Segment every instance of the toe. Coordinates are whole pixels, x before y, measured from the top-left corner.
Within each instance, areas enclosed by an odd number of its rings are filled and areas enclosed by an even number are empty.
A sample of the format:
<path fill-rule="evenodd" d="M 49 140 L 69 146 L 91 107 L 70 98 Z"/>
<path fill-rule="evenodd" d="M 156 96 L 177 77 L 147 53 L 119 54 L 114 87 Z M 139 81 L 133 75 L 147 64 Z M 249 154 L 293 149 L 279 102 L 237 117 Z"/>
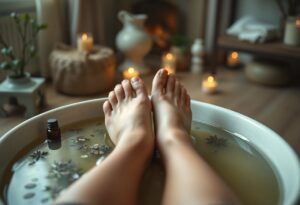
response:
<path fill-rule="evenodd" d="M 120 102 L 125 98 L 125 95 L 122 85 L 119 84 L 115 86 L 114 90 L 116 97 L 119 103 Z"/>
<path fill-rule="evenodd" d="M 153 80 L 152 87 L 152 94 L 154 94 L 158 92 L 158 93 L 163 94 L 164 90 L 165 89 L 168 77 L 168 74 L 166 70 L 164 69 L 160 69 L 156 74 Z"/>
<path fill-rule="evenodd" d="M 114 91 L 111 91 L 109 94 L 108 99 L 109 97 L 109 101 L 113 109 L 115 108 L 118 102 Z"/>
<path fill-rule="evenodd" d="M 140 78 L 135 77 L 131 79 L 131 85 L 136 94 L 137 97 L 139 97 L 139 96 L 148 98 L 147 93 L 146 87 L 145 86 L 143 82 Z"/>
<path fill-rule="evenodd" d="M 183 87 L 181 87 L 181 93 L 180 102 L 181 100 L 180 104 L 184 106 L 186 105 L 186 101 L 187 93 L 186 89 Z"/>
<path fill-rule="evenodd" d="M 105 115 L 106 116 L 110 116 L 112 109 L 112 107 L 109 101 L 107 100 L 106 100 L 103 105 L 103 111 Z"/>
<path fill-rule="evenodd" d="M 176 80 L 174 75 L 172 74 L 170 74 L 168 78 L 166 87 L 166 91 L 169 92 L 173 93 L 174 91 L 175 84 Z"/>
<path fill-rule="evenodd" d="M 177 103 L 178 105 L 180 103 L 181 93 L 181 89 L 182 87 L 179 81 L 176 81 L 175 85 L 174 94 L 176 96 L 174 96 Z"/>
<path fill-rule="evenodd" d="M 125 94 L 125 98 L 132 98 L 133 96 L 133 92 L 130 82 L 128 80 L 124 80 L 123 79 L 122 84 Z"/>
<path fill-rule="evenodd" d="M 191 100 L 189 95 L 187 94 L 186 98 L 186 102 L 185 103 L 187 107 L 190 107 L 191 103 Z"/>

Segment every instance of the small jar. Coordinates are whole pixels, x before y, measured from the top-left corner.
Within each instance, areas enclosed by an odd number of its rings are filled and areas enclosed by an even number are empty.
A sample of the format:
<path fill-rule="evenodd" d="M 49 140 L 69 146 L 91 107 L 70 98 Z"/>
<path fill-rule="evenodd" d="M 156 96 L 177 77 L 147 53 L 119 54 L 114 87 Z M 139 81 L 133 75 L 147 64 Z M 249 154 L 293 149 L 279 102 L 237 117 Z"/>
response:
<path fill-rule="evenodd" d="M 50 141 L 60 141 L 61 139 L 61 134 L 57 119 L 51 118 L 53 119 L 48 119 L 47 124 L 47 140 Z"/>

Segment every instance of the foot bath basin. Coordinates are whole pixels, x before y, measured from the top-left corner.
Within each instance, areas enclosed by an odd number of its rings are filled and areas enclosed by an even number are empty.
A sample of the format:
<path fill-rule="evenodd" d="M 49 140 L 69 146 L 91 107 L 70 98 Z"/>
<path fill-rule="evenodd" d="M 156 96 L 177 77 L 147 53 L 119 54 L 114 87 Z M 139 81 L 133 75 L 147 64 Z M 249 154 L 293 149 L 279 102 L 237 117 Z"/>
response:
<path fill-rule="evenodd" d="M 280 204 L 289 205 L 297 203 L 300 191 L 300 167 L 298 157 L 288 144 L 279 136 L 274 132 L 265 126 L 252 119 L 233 111 L 209 104 L 196 101 L 192 101 L 193 122 L 198 122 L 210 125 L 214 127 L 219 128 L 233 134 L 240 136 L 256 148 L 261 155 L 270 163 L 278 178 L 280 193 Z M 97 118 L 103 118 L 102 105 L 105 99 L 96 99 L 73 104 L 54 109 L 36 116 L 20 124 L 5 134 L 0 140 L 0 176 L 2 188 L 6 180 L 8 171 L 16 160 L 20 159 L 20 152 L 34 142 L 41 141 L 40 137 L 45 137 L 46 131 L 46 123 L 48 118 L 57 118 L 61 127 L 79 122 Z M 3 198 L 1 198 L 0 205 L 4 203 Z M 1 189 L 3 197 L 3 191 Z"/>

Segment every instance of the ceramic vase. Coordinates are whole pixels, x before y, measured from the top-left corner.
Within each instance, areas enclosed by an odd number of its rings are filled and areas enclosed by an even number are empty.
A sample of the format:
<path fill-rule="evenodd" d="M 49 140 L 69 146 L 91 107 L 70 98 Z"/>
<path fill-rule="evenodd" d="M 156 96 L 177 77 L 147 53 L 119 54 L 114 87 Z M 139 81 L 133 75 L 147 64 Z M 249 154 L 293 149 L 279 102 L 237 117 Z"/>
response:
<path fill-rule="evenodd" d="M 143 14 L 135 15 L 131 14 L 125 11 L 119 11 L 118 16 L 119 20 L 123 23 L 123 27 L 121 31 L 117 34 L 116 41 L 116 45 L 119 51 L 120 51 L 124 54 L 125 58 L 124 62 L 120 66 L 119 64 L 118 70 L 122 72 L 129 67 L 133 67 L 143 74 L 147 73 L 150 70 L 145 66 L 144 61 L 144 56 L 150 51 L 152 44 L 152 40 L 150 36 L 144 31 L 144 23 L 147 17 L 148 16 Z"/>

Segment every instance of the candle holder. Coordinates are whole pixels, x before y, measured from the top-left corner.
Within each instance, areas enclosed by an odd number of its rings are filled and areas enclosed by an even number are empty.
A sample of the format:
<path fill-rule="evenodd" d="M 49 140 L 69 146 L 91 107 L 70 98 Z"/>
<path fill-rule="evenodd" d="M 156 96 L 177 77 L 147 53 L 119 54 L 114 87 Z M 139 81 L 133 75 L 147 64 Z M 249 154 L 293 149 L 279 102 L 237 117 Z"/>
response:
<path fill-rule="evenodd" d="M 91 52 L 93 49 L 93 37 L 91 33 L 79 33 L 77 36 L 77 49 L 81 52 Z"/>
<path fill-rule="evenodd" d="M 207 75 L 202 79 L 202 88 L 201 88 L 203 93 L 208 94 L 213 94 L 217 93 L 218 89 L 218 84 L 217 80 L 215 76 L 211 74 Z"/>
<path fill-rule="evenodd" d="M 240 67 L 241 63 L 240 65 L 239 54 L 239 53 L 235 51 L 231 52 L 230 52 L 227 57 L 227 67 L 232 68 L 236 68 Z"/>

